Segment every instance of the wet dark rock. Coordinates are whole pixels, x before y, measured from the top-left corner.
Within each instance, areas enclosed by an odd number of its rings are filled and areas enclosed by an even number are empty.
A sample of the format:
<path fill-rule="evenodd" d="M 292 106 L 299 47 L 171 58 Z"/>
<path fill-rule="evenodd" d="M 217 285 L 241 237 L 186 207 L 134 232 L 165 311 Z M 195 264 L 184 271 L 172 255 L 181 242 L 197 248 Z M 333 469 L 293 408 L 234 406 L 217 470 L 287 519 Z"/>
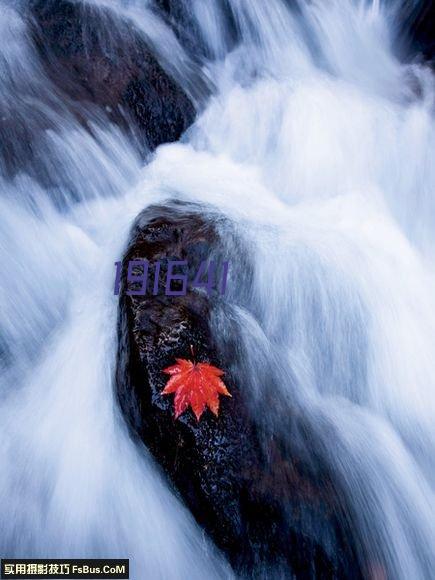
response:
<path fill-rule="evenodd" d="M 433 64 L 435 60 L 435 3 L 431 0 L 421 0 L 423 1 L 412 3 L 404 1 L 400 13 L 401 20 L 400 24 L 401 36 L 405 38 L 405 50 L 413 58 L 423 58 L 429 61 Z"/>
<path fill-rule="evenodd" d="M 285 440 L 268 428 L 260 413 L 255 414 L 249 400 L 250 392 L 248 378 L 236 373 L 240 328 L 228 328 L 229 341 L 217 336 L 210 321 L 217 311 L 225 312 L 226 303 L 218 293 L 209 296 L 199 289 L 189 289 L 186 296 L 166 297 L 163 292 L 165 271 L 163 267 L 160 279 L 161 289 L 159 295 L 130 296 L 125 283 L 121 286 L 119 313 L 119 342 L 117 372 L 117 386 L 120 405 L 134 435 L 141 439 L 170 478 L 175 488 L 194 516 L 228 558 L 237 573 L 249 578 L 286 578 L 361 579 L 361 569 L 351 532 L 351 516 L 345 512 L 339 489 L 328 469 L 316 455 L 314 435 L 276 393 L 274 400 L 289 421 L 289 433 Z M 150 280 L 154 280 L 153 262 L 168 259 L 187 260 L 190 281 L 202 261 L 212 257 L 217 263 L 234 258 L 231 253 L 233 231 L 229 223 L 212 209 L 197 205 L 174 202 L 166 205 L 149 207 L 137 218 L 123 262 L 125 269 L 129 260 L 148 260 L 150 264 Z M 168 377 L 161 371 L 179 358 L 192 359 L 192 347 L 197 362 L 209 362 L 226 371 L 224 379 L 233 398 L 221 397 L 219 418 L 206 410 L 198 423 L 190 409 L 175 421 L 172 396 L 161 396 Z M 311 457 L 293 439 L 292 430 L 298 423 Z M 247 260 L 242 277 L 250 279 L 250 266 Z M 238 255 L 247 256 L 239 241 Z M 239 284 L 235 274 L 228 284 Z"/>
<path fill-rule="evenodd" d="M 212 59 L 217 56 L 223 57 L 224 54 L 215 55 L 211 50 L 203 36 L 194 13 L 194 9 L 190 0 L 155 0 L 155 4 L 164 16 L 167 22 L 171 27 L 182 45 L 192 58 L 201 61 L 205 59 Z M 237 42 L 240 41 L 233 12 L 227 0 L 219 0 L 214 7 L 222 21 L 223 26 L 220 30 L 220 34 L 224 35 L 226 51 L 228 52 L 233 49 Z M 215 26 L 219 26 L 218 21 Z"/>
<path fill-rule="evenodd" d="M 109 119 L 126 129 L 137 130 L 141 139 L 145 141 L 147 148 L 152 149 L 161 143 L 175 141 L 194 120 L 195 110 L 189 98 L 160 65 L 142 35 L 136 30 L 131 22 L 125 21 L 105 7 L 67 0 L 31 0 L 30 6 L 33 17 L 33 34 L 44 65 L 51 80 L 69 99 L 86 104 L 91 108 L 96 106 L 102 108 Z"/>

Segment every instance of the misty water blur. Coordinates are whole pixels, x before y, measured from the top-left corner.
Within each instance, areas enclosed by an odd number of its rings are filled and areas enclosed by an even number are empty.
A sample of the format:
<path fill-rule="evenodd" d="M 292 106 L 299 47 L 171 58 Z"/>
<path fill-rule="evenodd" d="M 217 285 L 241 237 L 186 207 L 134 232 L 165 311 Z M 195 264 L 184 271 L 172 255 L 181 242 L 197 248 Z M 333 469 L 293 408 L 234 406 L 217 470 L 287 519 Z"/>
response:
<path fill-rule="evenodd" d="M 242 330 L 243 375 L 261 412 L 265 386 L 272 375 L 292 406 L 301 410 L 315 433 L 316 450 L 337 474 L 364 544 L 359 548 L 372 561 L 374 579 L 380 567 L 387 578 L 410 580 L 429 579 L 435 568 L 434 460 L 435 440 L 435 271 L 434 267 L 435 179 L 434 83 L 432 73 L 421 65 L 400 63 L 394 50 L 395 3 L 318 0 L 290 9 L 284 0 L 180 1 L 195 22 L 195 39 L 202 52 L 195 60 L 149 2 L 82 2 L 86 10 L 110 9 L 122 26 L 127 20 L 147 39 L 162 63 L 195 101 L 199 119 L 178 144 L 163 145 L 143 168 L 133 143 L 99 113 L 86 111 L 95 130 L 88 133 L 68 110 L 46 76 L 29 36 L 21 2 L 9 2 L 0 9 L 1 116 L 11 127 L 3 147 L 14 147 L 13 159 L 3 158 L 0 206 L 0 252 L 3 274 L 0 284 L 1 445 L 0 450 L 0 553 L 13 557 L 131 557 L 134 578 L 231 578 L 231 572 L 175 497 L 149 456 L 129 439 L 113 397 L 117 303 L 113 293 L 114 262 L 121 257 L 134 216 L 148 204 L 172 196 L 214 204 L 233 220 L 246 247 L 251 248 L 254 275 L 252 287 L 243 293 L 228 281 L 228 303 Z M 22 146 L 29 134 L 39 133 L 37 156 Z M 285 430 L 285 423 L 271 416 L 277 430 Z M 101 28 L 106 41 L 114 31 Z"/>

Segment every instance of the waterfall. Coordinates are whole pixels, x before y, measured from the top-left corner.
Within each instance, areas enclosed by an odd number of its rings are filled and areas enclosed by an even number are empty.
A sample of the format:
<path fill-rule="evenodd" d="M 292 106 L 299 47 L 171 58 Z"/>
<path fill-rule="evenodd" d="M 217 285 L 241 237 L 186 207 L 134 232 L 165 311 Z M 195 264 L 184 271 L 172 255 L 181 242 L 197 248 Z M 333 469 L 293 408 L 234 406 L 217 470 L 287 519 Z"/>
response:
<path fill-rule="evenodd" d="M 114 394 L 117 299 L 113 294 L 114 262 L 122 258 L 134 217 L 146 206 L 172 197 L 214 205 L 232 221 L 253 265 L 253 277 L 242 289 L 229 281 L 226 298 L 242 335 L 243 365 L 237 370 L 252 393 L 253 412 L 264 415 L 278 433 L 299 439 L 307 453 L 324 460 L 339 482 L 370 579 L 429 580 L 435 568 L 435 361 L 435 169 L 434 78 L 431 69 L 418 61 L 402 59 L 397 36 L 399 2 L 336 0 L 291 1 L 279 0 L 179 0 L 169 16 L 153 1 L 81 1 L 84 18 L 91 15 L 107 54 L 133 28 L 194 103 L 197 119 L 178 142 L 162 145 L 141 159 L 137 137 L 117 126 L 102 107 L 68 102 L 47 71 L 33 41 L 30 2 L 10 1 L 0 7 L 0 111 L 2 144 L 0 212 L 1 308 L 0 335 L 0 556 L 30 558 L 130 558 L 133 579 L 233 578 L 227 560 L 207 539 L 148 452 L 129 437 Z M 295 410 L 305 417 L 310 429 L 308 440 L 289 428 L 285 417 L 264 405 L 270 380 Z M 231 268 L 243 282 L 243 263 L 234 249 Z M 223 320 L 214 320 L 217 332 Z"/>

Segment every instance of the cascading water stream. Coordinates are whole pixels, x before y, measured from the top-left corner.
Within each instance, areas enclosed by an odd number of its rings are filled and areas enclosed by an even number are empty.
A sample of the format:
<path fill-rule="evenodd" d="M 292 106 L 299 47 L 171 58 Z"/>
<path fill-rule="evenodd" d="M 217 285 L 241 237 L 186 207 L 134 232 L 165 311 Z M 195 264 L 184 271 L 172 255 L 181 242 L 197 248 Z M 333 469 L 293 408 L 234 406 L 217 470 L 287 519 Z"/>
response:
<path fill-rule="evenodd" d="M 178 144 L 162 145 L 142 168 L 134 143 L 100 113 L 82 109 L 93 129 L 89 131 L 66 106 L 44 71 L 30 41 L 24 3 L 10 2 L 0 9 L 2 36 L 0 55 L 2 120 L 12 119 L 20 145 L 2 166 L 0 233 L 0 256 L 4 272 L 0 285 L 1 322 L 0 331 L 1 404 L 0 553 L 13 557 L 131 557 L 132 578 L 225 578 L 234 576 L 223 557 L 204 536 L 146 452 L 130 439 L 113 395 L 117 305 L 113 291 L 114 263 L 123 253 L 134 217 L 147 205 L 173 197 L 214 205 L 232 220 L 251 255 L 254 271 L 252 286 L 242 292 L 228 281 L 227 301 L 242 332 L 243 367 L 237 370 L 252 391 L 253 409 L 265 416 L 264 391 L 270 378 L 311 426 L 307 452 L 325 461 L 338 480 L 370 579 L 429 580 L 435 568 L 434 487 L 435 415 L 435 271 L 434 267 L 435 173 L 431 155 L 435 149 L 434 86 L 432 72 L 421 65 L 399 63 L 393 48 L 396 3 L 321 0 L 289 6 L 284 0 L 216 1 L 178 2 L 194 18 L 194 40 L 201 48 L 195 59 L 150 2 L 85 2 L 85 8 L 109 10 L 120 23 L 130 22 L 148 41 L 166 68 L 172 51 L 179 51 L 169 67 L 200 110 L 197 120 Z M 268 419 L 277 432 L 287 435 L 286 419 L 272 414 Z M 39 150 L 28 153 L 23 140 L 37 133 Z"/>

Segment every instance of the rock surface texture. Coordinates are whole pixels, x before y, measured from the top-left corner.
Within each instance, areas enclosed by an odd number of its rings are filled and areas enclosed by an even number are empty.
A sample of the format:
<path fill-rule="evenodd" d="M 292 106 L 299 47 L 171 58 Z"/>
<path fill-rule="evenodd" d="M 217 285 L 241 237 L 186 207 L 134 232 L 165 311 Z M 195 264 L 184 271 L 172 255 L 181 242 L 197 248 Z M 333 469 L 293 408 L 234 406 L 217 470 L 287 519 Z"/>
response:
<path fill-rule="evenodd" d="M 131 22 L 116 17 L 108 8 L 67 0 L 32 0 L 31 7 L 34 20 L 34 36 L 48 74 L 57 86 L 73 100 L 103 107 L 111 120 L 126 127 L 132 124 L 151 150 L 161 143 L 175 141 L 192 122 L 196 113 L 190 100 L 180 87 L 172 80 L 159 64 L 142 35 L 135 29 Z"/>
<path fill-rule="evenodd" d="M 163 468 L 180 496 L 198 521 L 228 558 L 237 573 L 252 578 L 290 578 L 292 572 L 298 578 L 360 578 L 360 565 L 351 545 L 350 532 L 337 524 L 343 520 L 335 486 L 327 470 L 305 457 L 303 451 L 285 443 L 268 429 L 255 414 L 249 402 L 249 382 L 233 373 L 237 356 L 237 331 L 228 329 L 231 335 L 225 348 L 209 322 L 217 310 L 226 311 L 223 296 L 211 295 L 197 289 L 189 289 L 186 296 L 165 296 L 162 289 L 158 295 L 133 296 L 127 294 L 128 287 L 123 283 L 120 296 L 117 381 L 120 404 L 133 433 L 140 438 Z M 129 260 L 149 260 L 152 280 L 154 261 L 187 260 L 190 280 L 202 261 L 212 257 L 218 264 L 229 258 L 227 236 L 230 226 L 218 213 L 200 206 L 174 202 L 166 205 L 149 207 L 136 220 L 123 263 L 125 267 Z M 169 377 L 161 371 L 174 363 L 176 358 L 192 359 L 192 347 L 197 361 L 210 363 L 226 371 L 223 378 L 233 397 L 221 397 L 219 417 L 206 410 L 198 422 L 190 409 L 175 420 L 173 398 L 161 394 Z M 165 268 L 161 272 L 161 287 L 165 285 Z M 289 421 L 298 421 L 288 410 Z M 229 283 L 239 283 L 235 275 Z"/>

